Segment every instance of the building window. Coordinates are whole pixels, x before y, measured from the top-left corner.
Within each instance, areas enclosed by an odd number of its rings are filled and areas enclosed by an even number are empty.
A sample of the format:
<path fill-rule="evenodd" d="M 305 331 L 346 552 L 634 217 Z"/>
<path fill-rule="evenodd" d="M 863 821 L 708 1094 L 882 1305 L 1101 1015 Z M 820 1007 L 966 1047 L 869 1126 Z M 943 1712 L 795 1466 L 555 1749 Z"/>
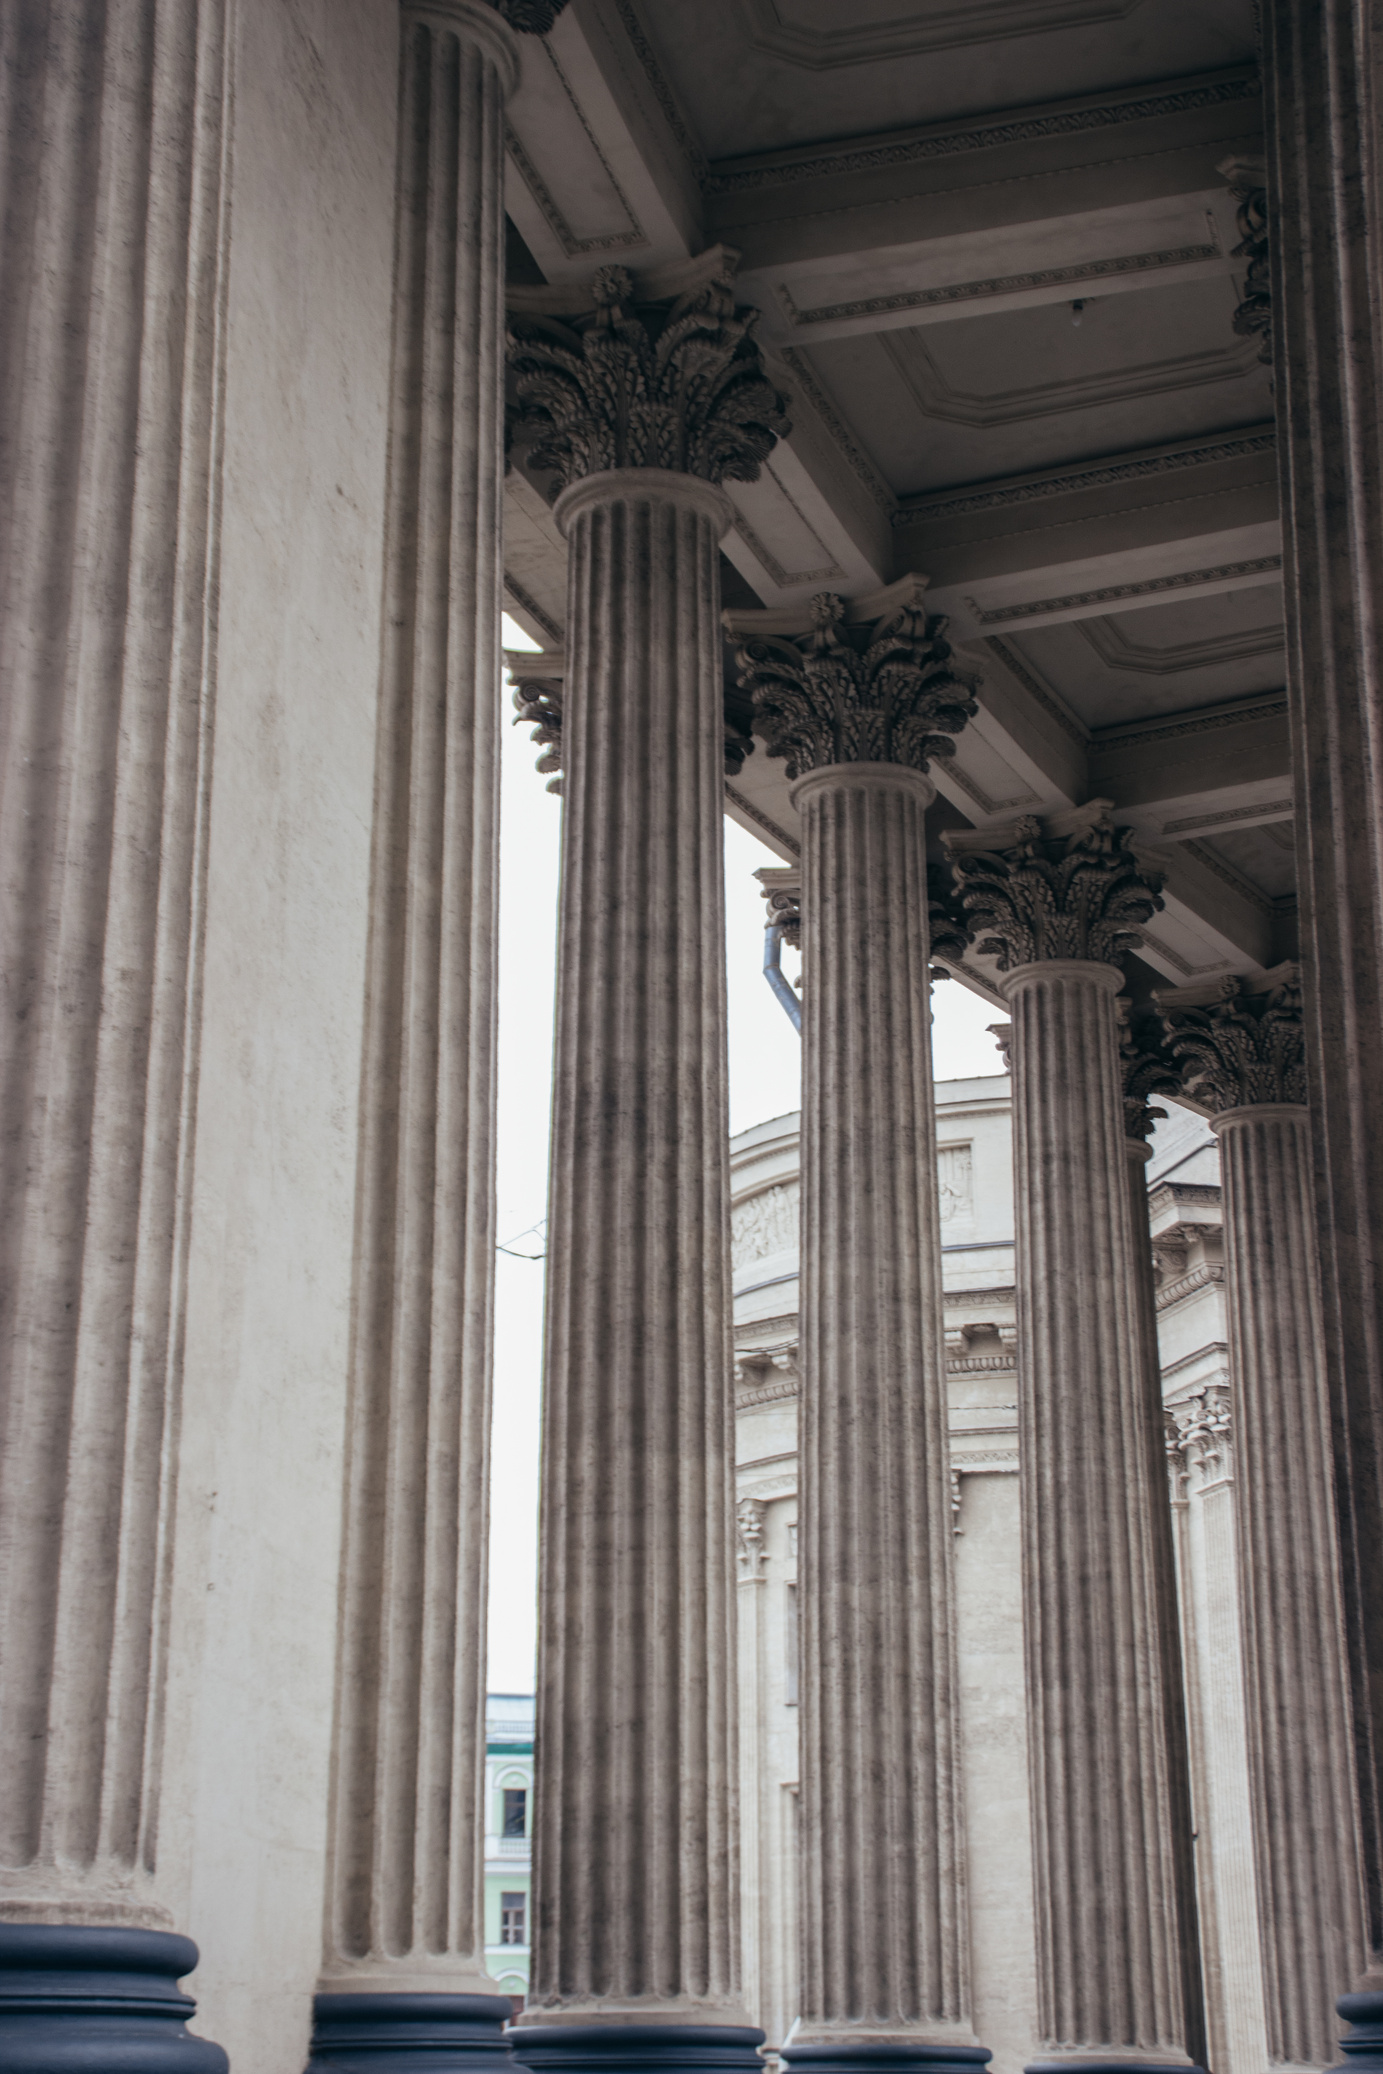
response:
<path fill-rule="evenodd" d="M 522 1838 L 526 1836 L 527 1788 L 504 1788 L 503 1793 L 503 1818 L 502 1835 L 507 1838 Z"/>
<path fill-rule="evenodd" d="M 500 1945 L 526 1946 L 526 1893 L 522 1891 L 503 1891 L 500 1895 Z"/>
<path fill-rule="evenodd" d="M 786 1627 L 786 1705 L 798 1705 L 799 1663 L 799 1627 L 797 1589 L 796 1585 L 788 1585 L 786 1589 L 785 1623 Z"/>

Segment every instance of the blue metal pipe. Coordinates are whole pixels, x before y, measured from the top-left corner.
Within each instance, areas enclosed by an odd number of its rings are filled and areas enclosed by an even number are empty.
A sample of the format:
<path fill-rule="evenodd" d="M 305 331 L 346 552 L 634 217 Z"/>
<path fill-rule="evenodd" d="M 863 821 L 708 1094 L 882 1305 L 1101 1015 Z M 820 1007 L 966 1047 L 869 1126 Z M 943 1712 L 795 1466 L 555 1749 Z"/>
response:
<path fill-rule="evenodd" d="M 800 1037 L 801 1031 L 801 1004 L 795 991 L 781 969 L 781 952 L 784 924 L 771 922 L 765 927 L 763 973 Z"/>

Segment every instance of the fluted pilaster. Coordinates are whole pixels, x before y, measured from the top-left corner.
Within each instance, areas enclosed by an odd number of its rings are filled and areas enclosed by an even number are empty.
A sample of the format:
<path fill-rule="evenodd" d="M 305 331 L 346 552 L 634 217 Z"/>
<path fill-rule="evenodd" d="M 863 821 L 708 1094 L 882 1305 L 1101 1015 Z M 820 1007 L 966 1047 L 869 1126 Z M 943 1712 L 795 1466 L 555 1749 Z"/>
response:
<path fill-rule="evenodd" d="M 802 1626 L 801 1738 L 803 1969 L 799 2019 L 788 2047 L 883 2042 L 939 2048 L 926 2058 L 945 2060 L 975 2042 L 969 2019 L 968 1936 L 961 1813 L 953 1566 L 930 1044 L 925 813 L 935 789 L 928 777 L 896 763 L 834 763 L 802 777 L 793 795 L 802 817 L 804 955 L 812 980 L 804 998 L 802 1523 L 799 1532 Z"/>
<path fill-rule="evenodd" d="M 1104 963 L 1057 960 L 1020 967 L 1006 982 L 1013 1027 L 1019 1374 L 1027 1668 L 1043 2055 L 1059 2061 L 1063 2047 L 1095 2047 L 1147 2063 L 1199 2058 L 1199 2015 L 1181 1695 L 1169 1674 L 1167 1639 L 1176 1621 L 1159 1400 L 1149 1387 L 1145 1318 L 1132 1214 L 1113 999 L 1121 983 L 1118 968 Z"/>
<path fill-rule="evenodd" d="M 195 1067 L 217 555 L 225 28 L 222 0 L 75 0 L 11 10 L 5 32 L 7 179 L 0 342 L 0 672 L 4 737 L 0 758 L 0 941 L 4 947 L 0 1313 L 6 1366 L 0 1406 L 0 1919 L 46 1923 L 167 1924 L 155 1882 L 164 1664 Z M 196 1952 L 176 1938 L 167 1971 L 186 1971 Z"/>
<path fill-rule="evenodd" d="M 343 1598 L 338 1678 L 321 2048 L 335 2047 L 336 1995 L 484 1992 L 483 1786 L 488 1435 L 492 1344 L 503 333 L 503 103 L 517 76 L 517 40 L 482 0 L 431 0 L 402 8 L 394 335 L 385 549 L 385 596 L 358 1199 Z"/>
<path fill-rule="evenodd" d="M 544 2051 L 544 2025 L 576 2021 L 741 2025 L 737 1907 L 735 1737 L 730 1657 L 733 1620 L 723 836 L 723 738 L 717 551 L 730 511 L 722 492 L 696 477 L 639 467 L 578 479 L 555 508 L 569 542 L 568 645 L 563 707 L 564 827 L 549 1235 L 535 1832 L 533 1984 L 516 2048 L 530 2060 Z"/>
<path fill-rule="evenodd" d="M 1249 1750 L 1269 2059 L 1295 2066 L 1328 2066 L 1336 2057 L 1335 1999 L 1365 1963 L 1365 1918 L 1331 1470 L 1320 1302 L 1316 1275 L 1309 1111 L 1302 1105 L 1269 1103 L 1229 1109 L 1214 1119 L 1222 1161 L 1231 1373 L 1238 1419 L 1238 1522 Z"/>

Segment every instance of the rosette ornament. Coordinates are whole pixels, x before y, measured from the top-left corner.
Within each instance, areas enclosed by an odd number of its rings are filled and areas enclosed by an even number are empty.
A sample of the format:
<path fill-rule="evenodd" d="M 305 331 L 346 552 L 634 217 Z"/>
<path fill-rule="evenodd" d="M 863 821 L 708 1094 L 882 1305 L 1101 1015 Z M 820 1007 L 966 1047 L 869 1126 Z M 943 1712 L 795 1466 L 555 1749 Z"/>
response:
<path fill-rule="evenodd" d="M 718 272 L 670 301 L 640 298 L 634 276 L 623 266 L 602 267 L 589 288 L 595 310 L 578 317 L 511 313 L 508 344 L 514 395 L 510 432 L 534 434 L 527 461 L 536 472 L 554 474 L 558 491 L 590 475 L 618 469 L 645 468 L 682 472 L 711 481 L 754 481 L 777 439 L 790 431 L 782 395 L 766 380 L 754 331 L 758 312 L 734 305 L 729 254 Z"/>
<path fill-rule="evenodd" d="M 766 635 L 744 642 L 738 650 L 739 684 L 753 700 L 756 732 L 764 738 L 769 756 L 786 758 L 789 780 L 830 765 L 857 762 L 897 764 L 925 773 L 932 758 L 954 755 L 953 739 L 977 710 L 973 678 L 952 668 L 945 617 L 929 616 L 916 600 L 882 619 L 848 625 L 844 600 L 823 592 L 811 600 L 811 631 L 795 638 Z"/>

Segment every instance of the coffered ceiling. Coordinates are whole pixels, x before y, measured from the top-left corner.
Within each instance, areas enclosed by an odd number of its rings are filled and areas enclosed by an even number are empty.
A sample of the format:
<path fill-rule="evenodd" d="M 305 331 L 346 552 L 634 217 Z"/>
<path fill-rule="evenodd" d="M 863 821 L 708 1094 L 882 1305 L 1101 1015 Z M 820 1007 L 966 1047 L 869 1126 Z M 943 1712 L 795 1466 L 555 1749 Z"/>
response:
<path fill-rule="evenodd" d="M 1232 330 L 1244 283 L 1226 165 L 1262 148 L 1248 0 L 608 0 L 572 0 L 547 40 L 525 39 L 524 80 L 512 106 L 507 201 L 521 276 L 574 283 L 614 260 L 644 273 L 722 242 L 739 253 L 739 296 L 760 310 L 760 334 L 794 426 L 755 485 L 730 485 L 738 522 L 724 549 L 734 604 L 799 607 L 822 588 L 859 601 L 906 572 L 921 572 L 979 686 L 980 712 L 943 770 L 936 820 L 979 825 L 1103 797 L 1164 856 L 1169 895 L 1143 949 L 1151 969 L 1173 980 L 1268 968 L 1294 949 L 1295 915 L 1271 385 L 1253 344 Z M 511 608 L 547 648 L 563 641 L 564 553 L 539 486 L 518 467 L 509 480 L 506 554 Z M 788 858 L 799 832 L 781 766 L 758 751 L 732 784 L 728 807 Z"/>

